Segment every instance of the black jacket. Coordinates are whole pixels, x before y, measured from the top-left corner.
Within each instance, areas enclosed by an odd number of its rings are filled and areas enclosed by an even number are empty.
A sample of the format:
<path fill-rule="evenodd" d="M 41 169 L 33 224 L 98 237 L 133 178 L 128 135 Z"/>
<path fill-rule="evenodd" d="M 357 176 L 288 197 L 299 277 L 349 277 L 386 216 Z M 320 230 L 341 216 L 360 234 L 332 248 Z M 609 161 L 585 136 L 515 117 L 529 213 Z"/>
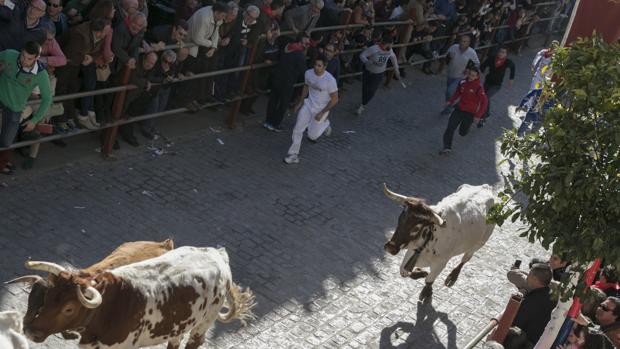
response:
<path fill-rule="evenodd" d="M 484 85 L 489 86 L 487 85 L 499 86 L 501 85 L 505 75 L 506 69 L 510 69 L 510 74 L 509 79 L 514 81 L 515 73 L 515 65 L 510 59 L 506 58 L 504 64 L 499 67 L 495 67 L 495 62 L 496 56 L 487 58 L 480 67 L 481 72 L 484 72 L 487 67 L 489 68 L 489 73 L 486 75 Z"/>
<path fill-rule="evenodd" d="M 173 40 L 172 35 L 173 25 L 159 25 L 146 32 L 145 37 L 146 41 L 153 44 L 160 42 L 164 42 L 167 45 L 172 45 L 177 43 Z"/>
<path fill-rule="evenodd" d="M 549 287 L 544 287 L 530 291 L 524 298 L 513 322 L 511 326 L 517 326 L 525 332 L 529 341 L 534 344 L 538 341 L 550 319 L 551 313 L 557 303 L 551 299 L 551 293 Z"/>
<path fill-rule="evenodd" d="M 292 49 L 290 48 L 299 44 L 290 44 L 280 53 L 280 60 L 274 70 L 273 81 L 277 86 L 279 88 L 291 88 L 293 84 L 300 80 L 307 69 L 306 62 L 306 56 L 304 50 Z"/>
<path fill-rule="evenodd" d="M 135 35 L 132 35 L 124 22 L 116 27 L 113 32 L 112 49 L 115 56 L 113 64 L 113 71 L 117 72 L 123 69 L 123 67 L 131 58 L 138 59 L 139 51 L 144 35 L 145 31 L 143 30 Z"/>

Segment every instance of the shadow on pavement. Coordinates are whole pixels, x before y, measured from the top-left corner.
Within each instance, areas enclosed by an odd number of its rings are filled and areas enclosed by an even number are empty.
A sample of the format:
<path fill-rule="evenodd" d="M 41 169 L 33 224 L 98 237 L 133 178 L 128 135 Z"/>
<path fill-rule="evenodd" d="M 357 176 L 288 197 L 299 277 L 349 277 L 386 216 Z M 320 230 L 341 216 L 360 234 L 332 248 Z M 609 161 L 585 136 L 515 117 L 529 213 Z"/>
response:
<path fill-rule="evenodd" d="M 448 314 L 436 311 L 431 304 L 424 304 L 418 303 L 415 324 L 401 321 L 389 327 L 384 328 L 381 333 L 379 349 L 392 349 L 417 348 L 416 343 L 423 343 L 424 348 L 437 348 L 456 349 L 456 335 L 457 327 L 449 318 Z M 435 329 L 435 322 L 438 320 L 447 327 L 447 347 L 443 344 Z"/>

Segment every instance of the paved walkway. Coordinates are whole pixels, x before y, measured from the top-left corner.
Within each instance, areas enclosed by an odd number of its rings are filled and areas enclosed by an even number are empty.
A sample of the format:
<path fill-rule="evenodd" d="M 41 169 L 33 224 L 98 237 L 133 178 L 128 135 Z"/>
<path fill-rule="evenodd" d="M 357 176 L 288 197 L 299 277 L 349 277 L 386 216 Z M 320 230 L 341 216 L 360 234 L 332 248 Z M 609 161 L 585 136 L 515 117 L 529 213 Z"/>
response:
<path fill-rule="evenodd" d="M 542 248 L 518 237 L 516 223 L 497 229 L 488 244 L 466 265 L 457 284 L 450 289 L 442 286 L 446 271 L 438 278 L 432 307 L 416 304 L 423 282 L 400 278 L 398 268 L 402 255 L 391 257 L 381 248 L 395 226 L 400 207 L 384 197 L 380 188 L 383 182 L 402 194 L 421 196 L 433 203 L 452 192 L 462 183 L 499 185 L 497 139 L 503 129 L 513 127 L 513 121 L 506 115 L 507 105 L 517 103 L 528 87 L 530 77 L 529 64 L 535 52 L 531 51 L 514 58 L 518 71 L 514 88 L 501 90 L 493 99 L 493 117 L 483 129 L 472 128 L 468 137 L 455 137 L 454 152 L 448 157 L 437 156 L 448 117 L 438 115 L 443 104 L 444 76 L 427 76 L 409 69 L 407 90 L 394 83 L 390 89 L 381 89 L 362 117 L 351 114 L 360 99 L 360 83 L 347 84 L 342 101 L 331 116 L 335 134 L 314 144 L 303 141 L 300 165 L 288 166 L 281 161 L 290 144 L 290 131 L 274 134 L 260 128 L 261 116 L 242 120 L 238 129 L 230 132 L 222 127 L 224 116 L 212 113 L 159 120 L 159 125 L 175 143 L 158 156 L 144 146 L 136 150 L 123 143 L 117 161 L 105 162 L 95 155 L 96 142 L 92 136 L 71 144 L 65 152 L 46 145 L 36 172 L 1 179 L 0 208 L 2 215 L 0 274 L 2 281 L 28 272 L 22 266 L 26 257 L 85 266 L 98 261 L 123 241 L 173 239 L 176 245 L 223 245 L 227 247 L 235 280 L 252 288 L 257 295 L 257 320 L 241 330 L 238 325 L 216 326 L 204 347 L 214 348 L 460 348 L 505 306 L 512 290 L 504 276 L 512 261 L 544 254 Z M 0 309 L 25 309 L 26 292 L 19 286 L 0 287 Z M 76 341 L 64 341 L 55 336 L 32 348 L 76 348 Z M 288 117 L 285 126 L 290 130 L 294 120 Z M 456 258 L 448 265 L 447 272 L 458 262 Z"/>

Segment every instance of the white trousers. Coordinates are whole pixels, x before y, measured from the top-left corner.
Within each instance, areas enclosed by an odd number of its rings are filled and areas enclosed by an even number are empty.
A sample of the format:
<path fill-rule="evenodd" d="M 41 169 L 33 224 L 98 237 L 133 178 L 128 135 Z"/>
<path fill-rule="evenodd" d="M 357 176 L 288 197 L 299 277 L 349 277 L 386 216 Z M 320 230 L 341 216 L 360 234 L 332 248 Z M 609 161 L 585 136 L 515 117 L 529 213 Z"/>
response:
<path fill-rule="evenodd" d="M 305 103 L 304 104 L 298 113 L 296 123 L 292 135 L 292 139 L 293 143 L 289 149 L 288 154 L 299 154 L 301 143 L 303 138 L 303 134 L 306 129 L 308 130 L 308 137 L 314 141 L 320 137 L 330 124 L 328 118 L 329 111 L 320 122 L 316 121 L 314 117 L 321 111 L 319 110 L 314 110 Z"/>

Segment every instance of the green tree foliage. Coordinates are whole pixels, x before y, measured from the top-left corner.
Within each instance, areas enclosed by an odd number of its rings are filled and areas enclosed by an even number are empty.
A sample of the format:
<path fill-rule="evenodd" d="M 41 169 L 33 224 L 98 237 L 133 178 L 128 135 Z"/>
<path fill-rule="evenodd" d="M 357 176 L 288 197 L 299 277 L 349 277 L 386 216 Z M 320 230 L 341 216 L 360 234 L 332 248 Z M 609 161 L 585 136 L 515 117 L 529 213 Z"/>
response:
<path fill-rule="evenodd" d="M 495 206 L 489 214 L 488 219 L 501 225 L 508 217 L 514 221 L 520 218 L 528 225 L 522 236 L 527 236 L 531 242 L 540 241 L 546 249 L 552 244 L 555 253 L 564 253 L 580 265 L 585 265 L 597 258 L 604 258 L 606 262 L 620 267 L 620 45 L 604 43 L 601 37 L 595 34 L 592 38 L 583 39 L 566 48 L 555 47 L 552 67 L 554 74 L 554 82 L 546 85 L 541 98 L 554 101 L 553 107 L 545 114 L 542 129 L 519 139 L 514 131 L 506 131 L 501 139 L 501 152 L 507 159 L 528 165 L 510 172 L 507 176 L 513 187 L 505 189 L 500 195 L 503 203 Z M 512 199 L 520 192 L 527 198 L 520 203 Z"/>

